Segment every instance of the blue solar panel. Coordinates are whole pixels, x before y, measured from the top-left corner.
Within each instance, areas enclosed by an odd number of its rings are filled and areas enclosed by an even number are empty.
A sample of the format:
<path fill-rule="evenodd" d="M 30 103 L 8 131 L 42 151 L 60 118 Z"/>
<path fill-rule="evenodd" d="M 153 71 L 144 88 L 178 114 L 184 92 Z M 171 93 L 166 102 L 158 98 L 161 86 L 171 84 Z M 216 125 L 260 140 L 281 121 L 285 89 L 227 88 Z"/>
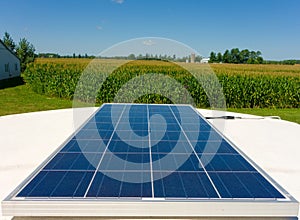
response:
<path fill-rule="evenodd" d="M 281 192 L 254 167 L 233 145 L 189 105 L 157 105 L 135 104 L 104 104 L 64 145 L 19 191 L 15 196 L 29 199 L 40 198 L 52 199 L 61 198 L 79 198 L 83 199 L 100 198 L 112 198 L 119 199 L 131 197 L 137 198 L 218 199 L 226 198 L 263 199 L 278 199 L 285 198 Z"/>

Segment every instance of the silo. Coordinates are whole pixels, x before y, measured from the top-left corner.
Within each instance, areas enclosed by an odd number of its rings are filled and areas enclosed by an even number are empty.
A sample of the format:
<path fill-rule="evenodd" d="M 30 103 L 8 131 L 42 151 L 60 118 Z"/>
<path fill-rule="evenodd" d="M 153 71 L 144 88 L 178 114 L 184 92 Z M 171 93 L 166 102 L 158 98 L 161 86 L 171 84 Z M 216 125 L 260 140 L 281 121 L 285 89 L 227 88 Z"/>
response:
<path fill-rule="evenodd" d="M 195 63 L 195 53 L 191 53 L 191 63 Z"/>

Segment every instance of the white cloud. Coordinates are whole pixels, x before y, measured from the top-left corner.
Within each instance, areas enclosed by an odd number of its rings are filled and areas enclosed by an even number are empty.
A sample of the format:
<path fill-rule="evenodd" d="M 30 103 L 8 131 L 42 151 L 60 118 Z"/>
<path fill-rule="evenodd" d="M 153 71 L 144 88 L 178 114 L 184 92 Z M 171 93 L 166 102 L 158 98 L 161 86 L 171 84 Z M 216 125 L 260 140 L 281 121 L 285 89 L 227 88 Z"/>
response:
<path fill-rule="evenodd" d="M 151 40 L 146 40 L 142 42 L 144 45 L 150 46 L 155 44 L 155 42 Z"/>
<path fill-rule="evenodd" d="M 102 26 L 98 26 L 100 25 L 96 26 L 97 31 L 98 30 L 102 30 L 103 29 Z"/>
<path fill-rule="evenodd" d="M 116 3 L 121 4 L 125 1 L 123 0 L 111 0 Z"/>

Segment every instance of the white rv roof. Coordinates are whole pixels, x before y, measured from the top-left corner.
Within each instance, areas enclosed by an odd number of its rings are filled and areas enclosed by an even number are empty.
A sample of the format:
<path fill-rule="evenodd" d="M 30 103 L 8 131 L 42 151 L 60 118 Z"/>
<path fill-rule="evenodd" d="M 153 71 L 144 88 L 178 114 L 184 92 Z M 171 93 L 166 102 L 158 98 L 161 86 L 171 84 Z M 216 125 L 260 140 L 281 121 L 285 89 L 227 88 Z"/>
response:
<path fill-rule="evenodd" d="M 66 109 L 64 110 L 58 110 L 23 114 L 0 117 L 0 132 L 1 142 L 0 153 L 1 157 L 0 166 L 0 179 L 1 183 L 0 198 L 2 200 L 23 180 L 72 133 L 76 130 L 73 124 L 73 109 Z M 217 119 L 211 119 L 211 122 L 224 133 L 227 137 L 276 181 L 298 200 L 300 200 L 300 187 L 298 183 L 300 179 L 300 174 L 299 157 L 300 150 L 298 146 L 299 141 L 300 125 L 282 120 L 268 119 L 262 119 L 261 117 L 227 112 L 226 115 L 230 115 L 242 117 L 242 119 L 231 120 Z M 224 115 L 224 112 L 218 112 L 207 110 L 199 110 L 203 116 Z M 97 108 L 89 108 L 87 113 L 92 114 Z M 85 121 L 89 114 L 87 114 L 80 120 Z M 54 138 L 49 139 L 50 132 Z M 38 150 L 33 146 L 41 146 Z M 224 122 L 225 124 L 219 123 Z"/>

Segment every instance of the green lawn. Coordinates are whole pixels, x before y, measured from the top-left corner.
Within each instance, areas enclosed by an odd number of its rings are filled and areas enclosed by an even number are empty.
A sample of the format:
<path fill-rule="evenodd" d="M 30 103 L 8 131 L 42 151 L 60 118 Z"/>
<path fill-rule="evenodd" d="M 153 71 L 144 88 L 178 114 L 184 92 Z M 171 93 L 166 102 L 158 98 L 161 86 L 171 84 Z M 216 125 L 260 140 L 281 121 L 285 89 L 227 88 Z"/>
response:
<path fill-rule="evenodd" d="M 28 86 L 24 85 L 3 89 L 0 89 L 0 116 L 12 114 L 31 112 L 38 111 L 59 109 L 68 108 L 72 108 L 72 101 L 55 98 L 51 98 L 41 95 L 34 93 Z M 235 109 L 229 108 L 228 111 L 244 113 L 263 116 L 280 116 L 282 119 L 298 123 L 300 124 L 300 109 L 239 109 Z"/>
<path fill-rule="evenodd" d="M 13 114 L 30 112 L 48 110 L 68 108 L 72 108 L 72 101 L 68 100 L 65 100 L 57 98 L 51 98 L 41 95 L 34 93 L 28 86 L 24 85 L 13 87 L 0 90 L 0 116 L 6 115 Z"/>
<path fill-rule="evenodd" d="M 283 120 L 285 120 L 298 123 L 299 125 L 300 123 L 300 109 L 295 108 L 289 109 L 276 109 L 258 108 L 252 108 L 254 109 L 249 108 L 241 109 L 230 108 L 226 110 L 228 111 L 242 113 L 250 114 L 254 115 L 265 116 L 278 116 Z"/>

